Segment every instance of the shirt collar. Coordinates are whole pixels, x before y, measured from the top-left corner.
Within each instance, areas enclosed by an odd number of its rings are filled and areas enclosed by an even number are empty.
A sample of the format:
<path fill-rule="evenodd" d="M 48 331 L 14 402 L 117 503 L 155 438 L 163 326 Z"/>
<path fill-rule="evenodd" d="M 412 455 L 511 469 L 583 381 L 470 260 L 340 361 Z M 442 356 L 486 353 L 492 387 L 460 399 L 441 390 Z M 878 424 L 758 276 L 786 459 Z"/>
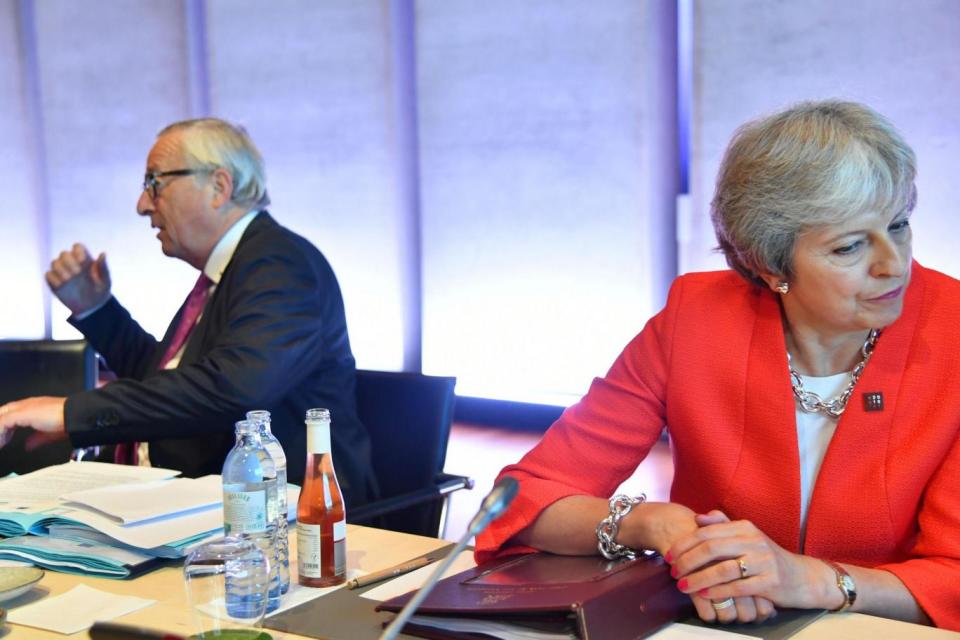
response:
<path fill-rule="evenodd" d="M 215 284 L 219 284 L 222 274 L 228 266 L 237 247 L 246 229 L 260 211 L 255 210 L 247 213 L 233 224 L 215 245 L 204 267 L 203 272 Z"/>

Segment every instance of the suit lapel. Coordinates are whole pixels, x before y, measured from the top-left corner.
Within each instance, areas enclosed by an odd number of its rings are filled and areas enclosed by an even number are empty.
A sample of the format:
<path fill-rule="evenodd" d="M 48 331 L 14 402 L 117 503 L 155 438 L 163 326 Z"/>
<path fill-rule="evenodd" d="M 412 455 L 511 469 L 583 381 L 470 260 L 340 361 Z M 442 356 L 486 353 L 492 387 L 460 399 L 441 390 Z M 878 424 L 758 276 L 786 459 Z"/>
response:
<path fill-rule="evenodd" d="M 847 407 L 840 419 L 821 466 L 813 492 L 807 523 L 806 551 L 813 555 L 820 554 L 842 559 L 848 551 L 837 547 L 838 542 L 831 533 L 842 529 L 869 532 L 870 537 L 894 537 L 890 518 L 876 516 L 889 512 L 889 497 L 886 490 L 885 468 L 890 453 L 887 448 L 898 405 L 902 400 L 899 388 L 919 319 L 924 286 L 922 269 L 914 264 L 911 282 L 908 287 L 901 316 L 882 332 L 872 356 L 854 390 Z M 878 393 L 883 397 L 883 411 L 865 411 L 864 393 Z M 852 501 L 872 505 L 871 509 L 850 510 L 847 506 Z M 863 544 L 863 540 L 854 536 L 847 539 L 851 544 Z"/>
<path fill-rule="evenodd" d="M 728 514 L 734 517 L 749 519 L 786 549 L 796 550 L 799 545 L 800 472 L 796 433 L 794 401 L 790 384 L 785 342 L 778 299 L 771 292 L 761 291 L 751 298 L 755 317 L 747 365 L 742 453 L 735 472 L 729 495 L 731 504 L 743 506 L 743 512 Z"/>
<path fill-rule="evenodd" d="M 185 310 L 186 304 L 185 300 L 169 324 L 162 339 L 158 344 L 153 354 L 149 367 L 149 371 L 154 372 L 158 370 L 159 365 L 165 354 L 169 345 L 173 339 L 176 329 Z"/>
<path fill-rule="evenodd" d="M 202 355 L 210 352 L 209 335 L 216 336 L 224 326 L 226 319 L 219 314 L 221 300 L 225 299 L 225 289 L 229 288 L 228 275 L 236 264 L 243 261 L 242 251 L 245 244 L 268 226 L 277 224 L 265 209 L 259 213 L 250 223 L 245 230 L 229 262 L 221 275 L 220 281 L 214 289 L 210 297 L 207 301 L 202 315 L 188 339 L 180 362 L 186 364 L 198 361 Z M 178 321 L 184 309 L 182 308 L 173 322 Z"/>

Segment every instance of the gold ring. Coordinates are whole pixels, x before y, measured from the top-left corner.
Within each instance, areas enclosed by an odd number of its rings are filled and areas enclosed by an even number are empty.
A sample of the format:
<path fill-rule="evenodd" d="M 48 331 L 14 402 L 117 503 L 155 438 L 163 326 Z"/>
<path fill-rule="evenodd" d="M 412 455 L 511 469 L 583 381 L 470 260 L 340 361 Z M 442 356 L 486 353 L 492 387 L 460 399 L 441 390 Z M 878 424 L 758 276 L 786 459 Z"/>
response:
<path fill-rule="evenodd" d="M 725 599 L 720 601 L 711 601 L 711 606 L 718 612 L 727 608 L 734 606 L 735 602 L 731 596 Z"/>
<path fill-rule="evenodd" d="M 744 579 L 748 577 L 748 568 L 746 564 L 742 558 L 738 558 L 737 561 L 739 566 L 740 576 L 741 579 Z"/>

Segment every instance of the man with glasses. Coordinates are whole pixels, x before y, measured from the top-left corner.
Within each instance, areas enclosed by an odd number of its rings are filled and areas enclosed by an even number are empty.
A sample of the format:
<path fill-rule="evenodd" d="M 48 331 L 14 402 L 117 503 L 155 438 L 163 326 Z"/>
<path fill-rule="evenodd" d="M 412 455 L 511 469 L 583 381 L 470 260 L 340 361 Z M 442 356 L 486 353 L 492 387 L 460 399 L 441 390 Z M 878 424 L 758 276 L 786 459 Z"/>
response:
<path fill-rule="evenodd" d="M 243 130 L 217 118 L 178 122 L 161 131 L 147 158 L 146 176 L 136 210 L 155 227 L 164 254 L 187 262 L 201 273 L 195 286 L 161 341 L 146 333 L 110 293 L 110 278 L 104 253 L 95 259 L 79 244 L 55 258 L 46 277 L 53 292 L 72 312 L 70 320 L 88 339 L 120 378 L 104 387 L 63 398 L 31 398 L 0 406 L 0 431 L 19 425 L 34 427 L 36 441 L 69 438 L 74 447 L 117 443 L 117 461 L 175 468 L 190 476 L 218 473 L 233 441 L 233 424 L 249 409 L 269 409 L 273 415 L 273 430 L 287 451 L 289 481 L 302 483 L 305 459 L 305 409 L 322 406 L 331 409 L 333 448 L 341 486 L 348 505 L 362 504 L 377 493 L 371 472 L 369 437 L 356 415 L 354 392 L 355 369 L 347 332 L 342 297 L 332 269 L 313 244 L 276 223 L 264 209 L 268 203 L 261 155 Z"/>

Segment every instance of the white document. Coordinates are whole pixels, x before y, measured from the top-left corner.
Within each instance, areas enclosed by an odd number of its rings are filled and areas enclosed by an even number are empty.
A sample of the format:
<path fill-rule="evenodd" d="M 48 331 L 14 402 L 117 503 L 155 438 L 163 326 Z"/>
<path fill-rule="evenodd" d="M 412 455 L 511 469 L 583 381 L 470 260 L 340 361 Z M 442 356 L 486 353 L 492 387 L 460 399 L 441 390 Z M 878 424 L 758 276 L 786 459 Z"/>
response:
<path fill-rule="evenodd" d="M 203 511 L 175 515 L 146 522 L 123 526 L 107 516 L 79 507 L 64 507 L 57 510 L 56 516 L 84 524 L 122 543 L 142 549 L 149 549 L 170 544 L 197 535 L 221 529 L 223 525 L 222 508 L 215 508 Z"/>
<path fill-rule="evenodd" d="M 129 525 L 122 525 L 110 517 L 92 511 L 84 507 L 63 505 L 49 511 L 48 515 L 77 522 L 90 527 L 124 544 L 141 549 L 149 549 L 169 545 L 198 535 L 220 531 L 223 527 L 223 516 L 222 505 L 199 511 L 171 515 Z M 288 503 L 294 516 L 300 488 L 295 485 L 288 485 Z M 4 484 L 0 483 L 0 491 Z"/>
<path fill-rule="evenodd" d="M 308 587 L 292 582 L 287 593 L 282 596 L 280 607 L 266 615 L 267 618 L 271 617 L 301 604 L 342 588 L 346 586 L 347 582 L 353 579 L 366 574 L 366 572 L 355 569 L 348 569 L 345 582 L 339 585 L 328 587 Z"/>
<path fill-rule="evenodd" d="M 108 545 L 98 544 L 86 541 L 52 538 L 48 536 L 20 536 L 6 540 L 6 545 L 16 544 L 16 546 L 4 546 L 4 551 L 16 553 L 18 548 L 35 549 L 46 551 L 48 555 L 58 555 L 74 557 L 78 555 L 90 555 L 122 565 L 129 565 L 134 566 L 140 563 L 152 560 L 152 556 L 130 549 Z"/>
<path fill-rule="evenodd" d="M 61 500 L 68 504 L 80 505 L 97 511 L 123 524 L 139 523 L 162 517 L 213 508 L 222 503 L 222 485 L 220 476 L 206 476 L 202 478 L 174 478 L 148 482 L 108 486 L 61 494 Z"/>
<path fill-rule="evenodd" d="M 728 640 L 734 640 L 738 638 L 754 638 L 751 636 L 737 633 L 720 628 L 702 627 L 680 623 L 674 623 L 649 636 L 649 640 L 701 640 L 705 639 Z"/>
<path fill-rule="evenodd" d="M 175 470 L 152 467 L 144 467 L 94 462 L 71 462 L 47 467 L 24 475 L 0 479 L 0 510 L 7 511 L 40 503 L 56 502 L 61 495 L 66 492 L 123 484 L 147 482 L 176 476 L 181 473 Z"/>
<path fill-rule="evenodd" d="M 83 523 L 125 544 L 142 549 L 149 549 L 170 544 L 191 537 L 205 533 L 221 530 L 223 526 L 223 512 L 221 505 L 216 508 L 183 514 L 174 514 L 168 517 L 130 525 L 120 525 L 105 516 L 80 508 L 64 509 L 56 515 Z M 294 511 L 299 495 L 299 487 L 288 484 L 288 504 L 293 505 Z"/>
<path fill-rule="evenodd" d="M 48 630 L 63 634 L 72 634 L 88 629 L 97 621 L 107 621 L 152 605 L 157 601 L 129 596 L 120 596 L 83 585 L 79 585 L 67 592 L 58 596 L 45 598 L 34 603 L 9 610 L 8 621 L 15 624 L 29 626 Z"/>
<path fill-rule="evenodd" d="M 438 565 L 438 561 L 431 564 L 388 581 L 363 593 L 361 597 L 379 601 L 385 601 L 421 587 Z M 441 579 L 477 566 L 472 551 L 462 551 L 443 575 Z"/>
<path fill-rule="evenodd" d="M 506 622 L 494 619 L 462 618 L 421 615 L 413 615 L 409 622 L 424 626 L 467 634 L 479 634 L 504 640 L 577 640 L 577 636 L 571 632 L 563 629 L 564 623 L 553 623 L 539 624 L 535 622 L 526 623 L 512 622 Z"/>

